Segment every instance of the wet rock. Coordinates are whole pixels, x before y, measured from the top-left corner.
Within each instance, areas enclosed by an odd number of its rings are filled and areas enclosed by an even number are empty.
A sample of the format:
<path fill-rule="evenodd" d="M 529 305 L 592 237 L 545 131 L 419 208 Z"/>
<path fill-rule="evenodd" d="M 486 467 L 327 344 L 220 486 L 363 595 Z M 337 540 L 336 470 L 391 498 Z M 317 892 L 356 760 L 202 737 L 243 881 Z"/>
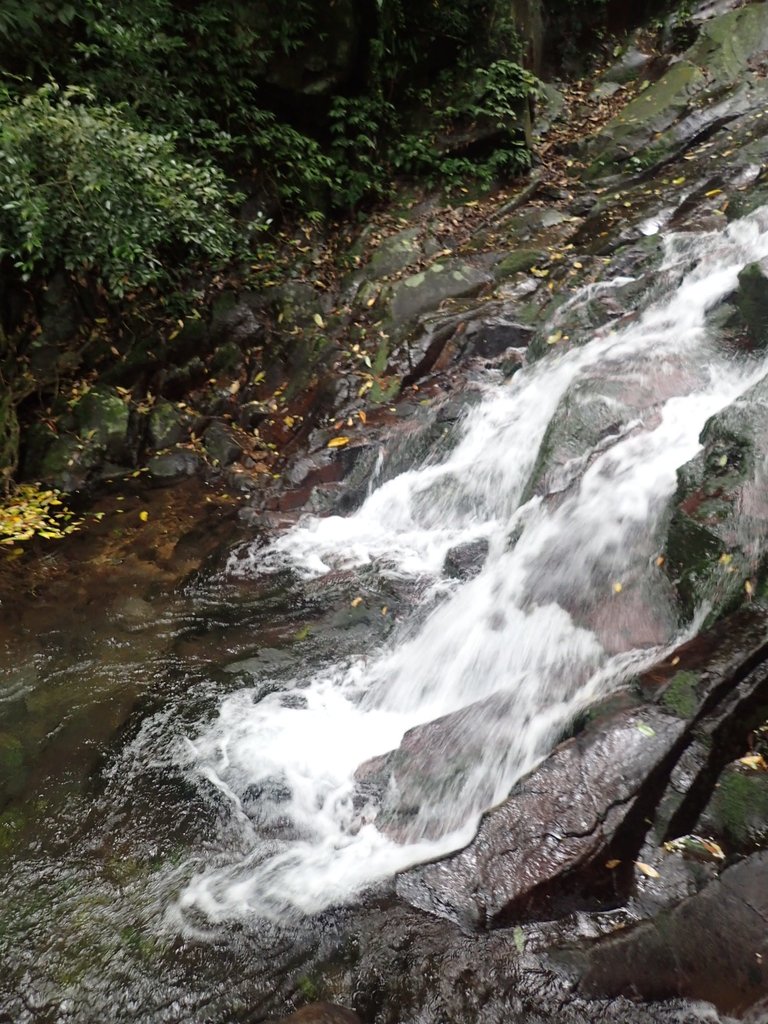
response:
<path fill-rule="evenodd" d="M 279 1020 L 274 1024 L 361 1024 L 360 1018 L 352 1011 L 342 1006 L 326 1002 L 316 1002 L 303 1007 L 290 1015 Z"/>
<path fill-rule="evenodd" d="M 734 762 L 726 767 L 718 778 L 710 800 L 699 818 L 696 829 L 700 834 L 717 838 L 729 854 L 736 852 L 743 853 L 768 845 L 768 772 L 754 769 L 739 762 Z"/>
<path fill-rule="evenodd" d="M 678 592 L 686 616 L 707 601 L 712 609 L 709 621 L 751 596 L 753 585 L 751 580 L 761 572 L 764 558 L 764 539 L 768 530 L 768 480 L 765 473 L 765 461 L 768 450 L 768 379 L 764 379 L 743 394 L 737 401 L 707 422 L 701 436 L 703 451 L 678 471 L 678 486 L 666 544 L 667 570 Z"/>
<path fill-rule="evenodd" d="M 768 671 L 765 666 L 768 649 L 768 621 L 765 612 L 754 608 L 745 608 L 716 624 L 714 628 L 679 649 L 675 656 L 639 679 L 639 688 L 670 712 L 691 723 L 690 741 L 671 771 L 668 783 L 654 814 L 651 835 L 657 845 L 691 834 L 712 835 L 711 818 L 706 818 L 706 808 L 712 804 L 717 809 L 720 778 L 727 765 L 740 755 L 748 745 L 750 732 L 768 718 Z M 721 831 L 719 835 L 727 856 L 742 847 L 731 845 L 732 837 Z"/>
<path fill-rule="evenodd" d="M 265 333 L 264 324 L 254 309 L 247 302 L 236 302 L 233 297 L 227 302 L 221 300 L 213 306 L 211 321 L 211 337 L 216 344 L 229 343 L 235 346 L 235 352 L 239 356 L 243 349 L 263 344 Z"/>
<path fill-rule="evenodd" d="M 376 822 L 378 830 L 401 843 L 424 838 L 435 839 L 460 827 L 466 818 L 466 806 L 471 796 L 477 810 L 487 805 L 494 797 L 494 779 L 477 777 L 476 765 L 493 750 L 501 761 L 508 750 L 517 720 L 513 702 L 506 695 L 497 695 L 407 731 L 397 750 L 365 762 L 354 775 L 360 787 L 359 796 L 379 804 Z"/>
<path fill-rule="evenodd" d="M 737 305 L 755 343 L 761 349 L 768 345 L 768 260 L 749 264 L 740 273 L 738 278 L 739 286 L 736 299 Z"/>
<path fill-rule="evenodd" d="M 203 436 L 203 442 L 206 452 L 211 460 L 218 466 L 224 467 L 229 465 L 239 458 L 243 450 L 232 429 L 222 421 L 214 420 L 206 430 Z"/>
<path fill-rule="evenodd" d="M 98 445 L 112 458 L 119 459 L 125 457 L 130 413 L 128 405 L 113 388 L 98 386 L 89 390 L 77 403 L 73 410 L 76 423 L 81 437 Z"/>
<path fill-rule="evenodd" d="M 153 407 L 150 413 L 148 423 L 148 440 L 151 446 L 156 449 L 162 449 L 178 443 L 185 439 L 191 425 L 190 417 L 185 414 L 172 403 L 161 398 Z"/>
<path fill-rule="evenodd" d="M 70 434 L 63 434 L 52 441 L 37 464 L 25 467 L 30 474 L 51 486 L 67 492 L 83 489 L 93 477 L 102 463 L 104 454 L 100 445 L 92 439 L 85 441 Z"/>
<path fill-rule="evenodd" d="M 448 551 L 443 567 L 443 573 L 447 576 L 458 579 L 465 580 L 470 579 L 479 573 L 487 556 L 489 547 L 488 542 L 484 537 L 454 547 Z"/>
<path fill-rule="evenodd" d="M 186 476 L 194 475 L 202 469 L 203 461 L 199 454 L 188 449 L 177 448 L 165 453 L 157 455 L 148 461 L 147 466 L 150 476 L 157 481 L 169 482 L 181 479 Z"/>
<path fill-rule="evenodd" d="M 525 349 L 535 334 L 534 328 L 503 316 L 498 316 L 485 319 L 473 321 L 467 330 L 467 348 L 482 358 L 497 358 L 511 348 L 516 349 Z"/>
<path fill-rule="evenodd" d="M 435 310 L 443 301 L 474 295 L 492 279 L 488 273 L 460 260 L 450 260 L 433 264 L 424 271 L 406 278 L 394 287 L 390 302 L 391 317 L 398 323 L 405 323 L 430 310 Z"/>
<path fill-rule="evenodd" d="M 587 955 L 587 963 L 579 985 L 579 992 L 590 997 L 614 996 L 631 992 L 636 999 L 655 1000 L 677 996 L 710 1001 L 723 1011 L 740 1014 L 764 998 L 768 983 L 768 852 L 761 852 L 726 870 L 701 892 L 653 919 L 598 943 Z"/>
<path fill-rule="evenodd" d="M 556 914 L 568 903 L 577 904 L 586 895 L 581 890 L 580 876 L 588 876 L 591 865 L 605 854 L 622 825 L 642 805 L 654 775 L 670 759 L 685 730 L 682 722 L 656 710 L 620 712 L 611 720 L 601 722 L 561 745 L 536 769 L 517 784 L 506 801 L 485 815 L 474 841 L 459 854 L 399 876 L 397 892 L 415 906 L 447 918 L 467 928 L 497 927 L 513 920 Z M 587 899 L 600 902 L 592 886 Z"/>

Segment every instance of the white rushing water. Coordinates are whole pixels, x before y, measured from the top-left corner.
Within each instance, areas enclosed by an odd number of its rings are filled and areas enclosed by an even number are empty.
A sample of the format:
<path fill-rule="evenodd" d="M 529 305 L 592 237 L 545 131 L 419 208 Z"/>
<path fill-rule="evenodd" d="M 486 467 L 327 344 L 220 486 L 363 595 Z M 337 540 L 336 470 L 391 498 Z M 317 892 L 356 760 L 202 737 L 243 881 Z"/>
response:
<path fill-rule="evenodd" d="M 459 847 L 472 838 L 481 810 L 503 798 L 512 784 L 546 752 L 558 728 L 579 708 L 655 659 L 674 641 L 664 580 L 655 563 L 661 520 L 676 485 L 676 469 L 697 453 L 703 424 L 767 372 L 757 359 L 726 357 L 708 335 L 705 313 L 733 289 L 744 264 L 768 255 L 768 213 L 764 209 L 718 233 L 670 237 L 642 315 L 620 330 L 602 329 L 586 347 L 553 354 L 488 390 L 484 401 L 469 413 L 459 442 L 440 464 L 417 467 L 379 485 L 353 516 L 308 519 L 278 539 L 268 551 L 254 549 L 233 559 L 232 570 L 246 576 L 289 564 L 310 578 L 337 568 L 372 564 L 396 579 L 419 579 L 431 613 L 401 623 L 386 647 L 294 682 L 302 701 L 285 701 L 285 691 L 255 701 L 250 689 L 224 699 L 217 719 L 186 740 L 185 762 L 230 800 L 243 829 L 237 850 L 198 872 L 180 898 L 181 911 L 199 910 L 213 920 L 246 913 L 280 918 L 315 912 L 400 869 Z M 504 698 L 474 718 L 465 740 L 474 760 L 456 787 L 444 790 L 416 814 L 403 843 L 395 843 L 376 828 L 375 808 L 354 808 L 354 772 L 366 760 L 396 748 L 406 730 L 494 696 Z M 485 537 L 490 550 L 481 573 L 468 583 L 440 583 L 444 555 L 455 544 Z M 283 797 L 274 804 L 274 818 L 283 821 L 282 838 L 260 839 L 242 808 L 248 787 L 264 787 L 266 817 L 276 779 Z M 579 444 L 579 411 L 587 420 L 607 412 L 606 428 Z M 530 482 L 549 428 L 550 463 L 530 497 Z"/>

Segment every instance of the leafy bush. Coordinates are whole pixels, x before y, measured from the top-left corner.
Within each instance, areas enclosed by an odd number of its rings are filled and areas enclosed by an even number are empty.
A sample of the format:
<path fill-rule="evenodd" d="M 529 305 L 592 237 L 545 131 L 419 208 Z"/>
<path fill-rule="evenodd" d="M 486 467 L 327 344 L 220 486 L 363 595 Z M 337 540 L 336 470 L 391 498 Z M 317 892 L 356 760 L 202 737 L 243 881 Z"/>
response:
<path fill-rule="evenodd" d="M 221 171 L 208 161 L 181 159 L 173 134 L 157 134 L 137 129 L 116 108 L 97 105 L 88 91 L 47 85 L 20 100 L 5 92 L 0 99 L 0 258 L 8 259 L 26 280 L 35 273 L 44 275 L 60 265 L 70 271 L 92 272 L 115 296 L 172 274 L 194 256 L 220 262 L 232 256 L 237 236 L 230 210 L 234 198 Z"/>

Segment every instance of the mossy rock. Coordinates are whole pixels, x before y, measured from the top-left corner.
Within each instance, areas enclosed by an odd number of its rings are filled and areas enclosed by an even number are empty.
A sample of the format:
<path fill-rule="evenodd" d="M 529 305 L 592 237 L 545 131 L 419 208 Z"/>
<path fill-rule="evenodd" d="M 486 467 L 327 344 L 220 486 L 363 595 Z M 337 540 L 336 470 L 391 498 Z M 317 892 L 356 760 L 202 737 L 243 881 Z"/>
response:
<path fill-rule="evenodd" d="M 696 687 L 698 677 L 696 673 L 688 671 L 678 671 L 668 683 L 661 698 L 661 703 L 679 717 L 686 720 L 692 719 L 698 710 L 699 702 Z"/>
<path fill-rule="evenodd" d="M 526 249 L 519 249 L 510 253 L 499 262 L 494 269 L 494 276 L 497 281 L 501 281 L 521 272 L 528 272 L 540 262 L 547 258 L 547 254 L 544 250 Z"/>
<path fill-rule="evenodd" d="M 125 456 L 130 416 L 130 410 L 117 391 L 108 387 L 98 386 L 89 390 L 77 403 L 73 410 L 78 430 L 84 441 L 92 441 L 105 450 L 110 457 L 119 459 Z"/>
<path fill-rule="evenodd" d="M 764 3 L 752 3 L 713 19 L 703 25 L 699 38 L 686 53 L 687 58 L 696 65 L 706 70 L 707 75 L 719 85 L 731 84 L 741 79 L 753 58 L 764 54 L 768 47 L 768 6 Z"/>
<path fill-rule="evenodd" d="M 625 106 L 619 114 L 604 127 L 590 148 L 597 153 L 586 173 L 586 178 L 593 178 L 609 170 L 611 166 L 624 163 L 637 152 L 647 150 L 652 139 L 672 126 L 689 106 L 693 97 L 704 89 L 708 79 L 700 67 L 688 60 L 682 60 L 670 67 L 662 77 Z M 656 160 L 663 157 L 666 147 L 658 140 Z"/>
<path fill-rule="evenodd" d="M 389 312 L 396 323 L 405 323 L 424 313 L 436 309 L 444 300 L 468 297 L 476 294 L 490 279 L 488 273 L 458 259 L 435 263 L 420 273 L 407 277 L 393 288 Z"/>
<path fill-rule="evenodd" d="M 746 852 L 758 847 L 764 847 L 768 841 L 768 773 L 744 768 L 737 763 L 726 767 L 720 777 L 710 800 L 697 825 L 697 830 L 705 834 L 713 834 L 722 840 L 728 852 Z"/>
<path fill-rule="evenodd" d="M 385 277 L 403 270 L 417 262 L 424 255 L 419 239 L 422 230 L 419 226 L 415 226 L 384 239 L 374 252 L 364 270 L 366 278 L 373 279 Z"/>
<path fill-rule="evenodd" d="M 151 445 L 156 449 L 161 449 L 169 447 L 182 441 L 187 435 L 192 419 L 171 402 L 161 399 L 154 406 L 150 412 L 148 426 L 148 438 Z"/>

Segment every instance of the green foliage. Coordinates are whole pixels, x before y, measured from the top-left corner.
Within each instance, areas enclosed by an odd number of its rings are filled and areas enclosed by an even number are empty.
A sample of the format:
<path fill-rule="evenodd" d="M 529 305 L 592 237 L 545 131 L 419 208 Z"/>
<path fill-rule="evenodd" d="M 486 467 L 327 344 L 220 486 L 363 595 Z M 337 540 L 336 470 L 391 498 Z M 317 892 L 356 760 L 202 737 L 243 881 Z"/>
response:
<path fill-rule="evenodd" d="M 69 271 L 93 273 L 116 296 L 167 276 L 194 256 L 222 262 L 232 255 L 236 236 L 230 210 L 232 199 L 224 175 L 209 162 L 185 160 L 179 156 L 174 135 L 150 133 L 132 126 L 117 108 L 97 105 L 87 91 L 48 85 L 20 99 L 6 92 L 0 98 L 0 192 L 4 199 L 0 213 L 0 257 L 9 260 L 26 281 L 33 273 L 46 274 L 61 265 Z"/>
<path fill-rule="evenodd" d="M 524 145 L 511 133 L 491 159 L 443 158 L 437 136 L 477 116 L 510 120 L 510 109 L 518 111 L 525 74 L 515 61 L 521 55 L 516 26 L 508 4 L 498 0 L 342 0 L 331 7 L 316 0 L 300 0 L 290 5 L 270 5 L 264 0 L 197 0 L 192 5 L 175 0 L 83 0 L 78 5 L 45 0 L 7 0 L 0 8 L 0 62 L 17 92 L 53 80 L 87 90 L 96 104 L 120 116 L 137 131 L 172 139 L 177 149 L 196 160 L 202 152 L 232 175 L 248 179 L 287 206 L 313 212 L 334 203 L 345 208 L 386 193 L 393 174 L 425 174 L 435 182 L 518 171 L 526 164 Z M 429 125 L 420 124 L 419 92 L 430 90 L 435 115 Z M 445 86 L 453 73 L 460 94 L 469 82 L 477 95 L 456 99 Z M 455 110 L 455 116 L 442 116 L 443 107 Z"/>

